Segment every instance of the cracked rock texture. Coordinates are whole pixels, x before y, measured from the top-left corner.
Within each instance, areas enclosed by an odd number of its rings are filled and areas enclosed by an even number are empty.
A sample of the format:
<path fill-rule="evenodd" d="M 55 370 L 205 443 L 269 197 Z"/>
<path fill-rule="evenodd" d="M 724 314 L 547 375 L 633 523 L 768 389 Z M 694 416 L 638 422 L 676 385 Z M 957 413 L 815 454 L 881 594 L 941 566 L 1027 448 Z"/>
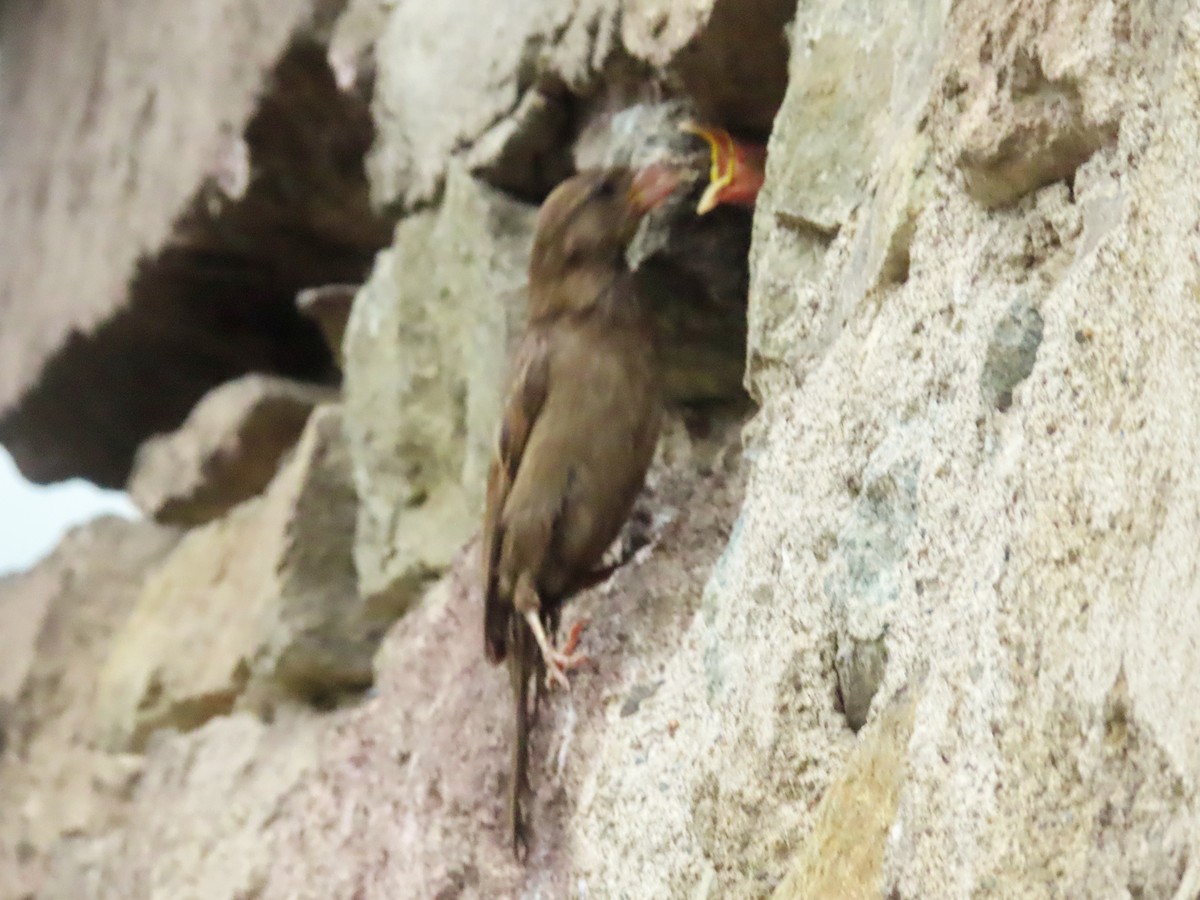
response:
<path fill-rule="evenodd" d="M 108 754 L 100 744 L 95 711 L 97 674 L 112 645 L 113 637 L 135 604 L 142 580 L 179 540 L 176 530 L 148 523 L 103 518 L 72 531 L 51 555 L 30 571 L 0 580 L 0 659 L 5 660 L 0 685 L 0 857 L 0 898 L 33 897 L 46 872 L 49 857 L 65 838 L 120 827 L 131 788 L 141 772 L 142 760 L 134 754 Z M 19 668 L 18 679 L 8 679 Z"/>
<path fill-rule="evenodd" d="M 111 487 L 123 486 L 139 444 L 153 434 L 174 430 L 208 389 L 251 371 L 270 372 L 319 382 L 334 377 L 329 355 L 316 326 L 299 315 L 292 301 L 302 287 L 360 279 L 391 229 L 370 212 L 362 157 L 373 136 L 366 95 L 354 84 L 340 85 L 328 58 L 329 34 L 340 0 L 226 0 L 201 7 L 136 0 L 98 0 L 82 8 L 68 0 L 11 0 L 0 5 L 0 203 L 0 316 L 0 438 L 26 477 L 46 483 L 79 475 Z"/>
<path fill-rule="evenodd" d="M 430 4 L 361 1 L 333 26 L 329 55 L 338 85 L 375 83 L 371 195 L 402 221 L 353 303 L 344 338 L 345 402 L 321 407 L 265 493 L 127 563 L 121 614 L 83 643 L 88 685 L 37 680 L 57 603 L 34 573 L 0 587 L 0 639 L 14 644 L 0 671 L 0 722 L 25 722 L 0 753 L 0 780 L 21 785 L 20 815 L 0 806 L 0 845 L 18 861 L 6 897 L 202 898 L 653 897 L 706 898 L 1200 897 L 1200 550 L 1200 55 L 1200 7 L 1189 2 L 810 0 L 787 4 L 642 0 L 515 4 L 504 19 L 472 0 Z M 751 417 L 724 388 L 705 402 L 680 392 L 626 540 L 633 560 L 564 611 L 591 619 L 582 647 L 596 662 L 542 708 L 533 739 L 533 851 L 526 867 L 513 862 L 503 830 L 512 722 L 507 676 L 482 658 L 475 524 L 508 343 L 519 328 L 532 203 L 576 159 L 612 151 L 602 126 L 661 96 L 750 130 L 772 128 L 766 182 L 752 220 L 746 323 L 737 330 L 699 302 L 697 328 L 745 335 L 745 386 L 758 405 Z M 86 755 L 55 749 L 81 726 L 32 755 L 25 734 L 60 721 L 89 723 Z M 658 233 L 672 253 L 720 258 L 673 225 Z M 681 384 L 701 384 L 704 364 L 683 362 Z M 718 263 L 734 296 L 746 269 Z M 54 712 L 28 685 L 45 683 Z"/>
<path fill-rule="evenodd" d="M 448 178 L 445 200 L 437 210 L 408 217 L 397 229 L 393 247 L 379 255 L 373 273 L 356 298 L 345 335 L 347 435 L 359 501 L 354 550 L 360 588 L 376 608 L 402 610 L 412 606 L 428 583 L 446 568 L 481 516 L 484 483 L 503 393 L 508 351 L 520 329 L 535 208 L 512 200 L 457 169 Z"/>
<path fill-rule="evenodd" d="M 193 526 L 217 518 L 239 503 L 261 493 L 273 477 L 283 456 L 296 444 L 314 407 L 337 398 L 334 389 L 270 376 L 250 375 L 224 384 L 205 395 L 178 431 L 148 439 L 139 449 L 127 491 L 142 510 L 159 521 Z"/>
<path fill-rule="evenodd" d="M 188 532 L 170 556 L 146 580 L 136 606 L 114 639 L 114 647 L 98 678 L 97 711 L 102 739 L 112 750 L 142 749 L 153 730 L 166 727 L 188 730 L 242 705 L 269 714 L 282 695 L 316 699 L 371 682 L 371 656 L 388 622 L 375 619 L 358 597 L 351 553 L 355 504 L 339 406 L 327 405 L 313 413 L 294 455 L 261 497 L 247 501 L 222 518 Z"/>
<path fill-rule="evenodd" d="M 588 117 L 588 109 L 628 90 L 652 72 L 663 92 L 688 96 L 703 117 L 738 127 L 768 130 L 786 80 L 787 49 L 783 30 L 795 7 L 794 0 L 699 0 L 693 3 L 670 0 L 532 0 L 510 6 L 503 16 L 488 14 L 477 0 L 450 0 L 434 5 L 401 3 L 389 14 L 378 45 L 379 81 L 373 109 L 379 133 L 369 164 L 374 201 L 379 205 L 408 207 L 427 203 L 439 194 L 450 162 L 458 159 L 491 182 L 519 194 L 542 195 L 570 170 L 569 137 Z"/>

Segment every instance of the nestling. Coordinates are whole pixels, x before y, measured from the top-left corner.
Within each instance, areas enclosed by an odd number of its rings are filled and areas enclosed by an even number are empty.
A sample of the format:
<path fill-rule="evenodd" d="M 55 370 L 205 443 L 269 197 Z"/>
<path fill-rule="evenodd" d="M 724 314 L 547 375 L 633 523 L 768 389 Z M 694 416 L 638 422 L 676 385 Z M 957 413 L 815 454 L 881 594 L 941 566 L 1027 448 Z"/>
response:
<path fill-rule="evenodd" d="M 722 204 L 753 207 L 764 182 L 767 151 L 766 144 L 754 140 L 734 138 L 726 129 L 713 126 L 703 126 L 693 122 L 685 122 L 680 129 L 696 135 L 709 144 L 711 157 L 710 182 L 699 201 L 696 212 L 701 216 Z"/>
<path fill-rule="evenodd" d="M 609 574 L 596 568 L 626 519 L 642 485 L 657 442 L 661 415 L 660 382 L 653 330 L 625 260 L 625 250 L 644 214 L 664 201 L 679 183 L 677 173 L 662 164 L 640 170 L 618 169 L 585 171 L 563 182 L 550 194 L 539 213 L 529 272 L 528 324 L 516 356 L 496 451 L 489 473 L 483 534 L 486 656 L 493 662 L 508 660 L 516 717 L 510 808 L 513 849 L 520 858 L 528 849 L 528 830 L 521 803 L 528 785 L 528 730 L 544 675 L 566 687 L 565 672 L 580 659 L 551 645 L 563 601 Z"/>

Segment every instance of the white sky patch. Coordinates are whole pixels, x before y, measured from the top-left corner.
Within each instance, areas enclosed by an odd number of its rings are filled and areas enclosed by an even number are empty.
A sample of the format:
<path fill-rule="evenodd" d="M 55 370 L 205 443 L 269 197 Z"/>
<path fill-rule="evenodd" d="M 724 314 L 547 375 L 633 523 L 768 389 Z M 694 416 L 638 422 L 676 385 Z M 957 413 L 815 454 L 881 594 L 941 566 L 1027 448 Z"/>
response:
<path fill-rule="evenodd" d="M 105 514 L 113 514 L 128 518 L 140 518 L 141 514 L 124 492 L 101 489 L 79 478 L 45 487 L 31 484 L 21 476 L 7 451 L 0 446 L 0 575 L 28 569 L 51 551 L 70 528 Z"/>

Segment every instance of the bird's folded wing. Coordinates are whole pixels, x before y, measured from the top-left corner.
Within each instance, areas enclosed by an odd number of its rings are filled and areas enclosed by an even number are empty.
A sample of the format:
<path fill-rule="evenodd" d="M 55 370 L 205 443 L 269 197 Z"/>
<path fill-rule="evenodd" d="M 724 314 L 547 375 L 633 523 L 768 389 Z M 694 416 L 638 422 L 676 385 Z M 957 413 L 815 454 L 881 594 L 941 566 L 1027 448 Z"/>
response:
<path fill-rule="evenodd" d="M 549 343 L 541 332 L 530 330 L 518 352 L 514 368 L 514 375 L 503 414 L 497 448 L 489 469 L 482 540 L 485 594 L 485 648 L 489 659 L 496 663 L 505 658 L 508 616 L 511 612 L 511 599 L 498 596 L 498 569 L 503 541 L 502 513 L 534 425 L 543 407 L 548 389 L 549 365 Z"/>

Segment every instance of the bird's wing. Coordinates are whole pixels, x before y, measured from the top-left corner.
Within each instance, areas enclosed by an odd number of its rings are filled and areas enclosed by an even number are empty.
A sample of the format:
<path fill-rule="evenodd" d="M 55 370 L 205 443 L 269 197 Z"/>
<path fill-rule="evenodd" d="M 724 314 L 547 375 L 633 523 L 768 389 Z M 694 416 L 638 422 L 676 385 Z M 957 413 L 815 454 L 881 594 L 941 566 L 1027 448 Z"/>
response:
<path fill-rule="evenodd" d="M 497 571 L 503 539 L 502 513 L 534 425 L 543 406 L 548 391 L 549 359 L 549 343 L 542 333 L 531 331 L 523 343 L 517 357 L 495 454 L 489 469 L 482 540 L 483 550 L 485 601 L 485 648 L 489 659 L 497 663 L 505 657 L 511 604 L 499 597 Z"/>

